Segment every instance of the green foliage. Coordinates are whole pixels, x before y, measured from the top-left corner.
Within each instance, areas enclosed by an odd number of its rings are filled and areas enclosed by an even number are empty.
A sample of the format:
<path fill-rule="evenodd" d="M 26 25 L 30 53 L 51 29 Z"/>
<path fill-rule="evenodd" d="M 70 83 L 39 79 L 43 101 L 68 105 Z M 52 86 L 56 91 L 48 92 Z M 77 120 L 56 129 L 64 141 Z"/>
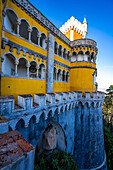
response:
<path fill-rule="evenodd" d="M 49 160 L 44 159 L 43 156 L 42 156 L 37 153 L 36 152 L 35 163 L 35 170 L 51 170 L 49 169 L 54 170 L 78 170 L 77 166 L 76 165 L 74 160 L 74 156 L 70 156 L 64 152 L 62 151 L 58 151 L 56 154 L 52 155 L 51 159 Z"/>
<path fill-rule="evenodd" d="M 109 128 L 105 127 L 104 128 L 104 139 L 105 147 L 107 158 L 107 164 L 108 170 L 109 170 L 113 169 L 113 135 L 111 133 Z"/>

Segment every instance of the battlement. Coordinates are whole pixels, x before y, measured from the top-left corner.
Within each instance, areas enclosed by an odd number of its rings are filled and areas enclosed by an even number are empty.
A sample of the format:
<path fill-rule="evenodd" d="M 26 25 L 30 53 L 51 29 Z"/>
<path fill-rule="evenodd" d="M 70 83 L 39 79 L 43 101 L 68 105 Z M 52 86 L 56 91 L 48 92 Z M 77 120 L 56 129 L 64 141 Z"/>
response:
<path fill-rule="evenodd" d="M 67 104 L 68 105 L 73 104 L 77 106 L 79 101 L 81 101 L 83 106 L 86 102 L 90 104 L 89 105 L 93 102 L 93 103 L 98 102 L 98 105 L 101 106 L 104 100 L 104 93 L 100 92 L 94 93 L 96 92 L 92 92 L 91 95 L 89 92 L 85 92 L 85 95 L 83 96 L 82 92 L 77 92 L 71 91 L 73 92 L 69 92 L 57 93 L 53 94 L 49 93 L 45 95 L 46 94 L 34 94 L 34 100 L 33 102 L 33 98 L 30 94 L 28 95 L 19 95 L 18 98 L 18 105 L 14 105 L 15 101 L 13 97 L 14 96 L 1 96 L 0 99 L 0 114 L 4 115 L 8 115 L 10 114 L 27 110 L 36 109 L 36 108 L 40 110 L 40 109 L 50 107 L 50 106 L 52 107 L 53 105 L 57 107 L 57 105 Z"/>

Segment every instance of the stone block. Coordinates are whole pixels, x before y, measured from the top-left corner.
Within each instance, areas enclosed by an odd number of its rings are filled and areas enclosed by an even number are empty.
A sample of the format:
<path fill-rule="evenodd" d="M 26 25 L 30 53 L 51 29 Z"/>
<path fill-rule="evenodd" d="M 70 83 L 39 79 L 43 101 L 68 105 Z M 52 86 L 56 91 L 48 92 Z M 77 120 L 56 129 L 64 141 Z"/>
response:
<path fill-rule="evenodd" d="M 32 108 L 33 102 L 32 96 L 29 94 L 27 95 L 19 95 L 18 98 L 18 105 L 25 109 L 26 110 L 28 110 Z"/>
<path fill-rule="evenodd" d="M 44 107 L 46 102 L 46 98 L 45 94 L 41 93 L 39 94 L 34 94 L 34 102 L 38 104 L 38 105 L 42 107 L 43 105 Z"/>

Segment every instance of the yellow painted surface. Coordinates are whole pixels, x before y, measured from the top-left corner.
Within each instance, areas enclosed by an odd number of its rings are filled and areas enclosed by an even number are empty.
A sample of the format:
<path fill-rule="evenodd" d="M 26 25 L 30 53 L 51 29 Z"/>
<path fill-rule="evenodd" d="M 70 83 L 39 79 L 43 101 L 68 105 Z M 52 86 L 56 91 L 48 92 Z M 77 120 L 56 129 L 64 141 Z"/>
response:
<path fill-rule="evenodd" d="M 89 62 L 73 62 L 75 63 L 71 63 L 71 67 L 76 66 L 86 66 L 95 67 L 96 69 L 96 64 Z"/>
<path fill-rule="evenodd" d="M 27 94 L 31 94 L 32 96 L 37 93 L 44 93 L 45 95 L 46 91 L 46 81 L 40 80 L 27 79 L 19 78 L 6 77 L 2 77 L 1 80 L 1 94 L 2 96 L 6 96 L 13 95 L 15 99 L 15 100 L 17 104 L 17 99 L 18 95 Z"/>
<path fill-rule="evenodd" d="M 41 54 L 45 56 L 47 56 L 47 51 L 46 51 L 41 48 L 37 46 L 32 44 L 26 40 L 24 40 L 16 36 L 4 31 L 4 35 L 8 40 L 13 41 L 13 42 L 25 47 L 36 52 Z"/>
<path fill-rule="evenodd" d="M 67 51 L 70 51 L 70 47 L 65 43 L 56 37 L 55 36 L 55 41 L 59 44 L 57 45 L 62 45 L 63 48 L 66 48 Z"/>
<path fill-rule="evenodd" d="M 23 51 L 20 51 L 20 54 L 17 54 L 17 49 L 15 48 L 13 48 L 13 52 L 11 52 L 18 60 L 20 58 L 18 57 L 23 57 L 27 58 L 27 59 L 29 62 L 33 60 L 34 60 L 34 56 L 32 55 L 31 54 L 31 58 L 29 58 L 29 54 L 27 52 L 25 57 L 23 54 Z M 9 50 L 9 46 L 7 44 L 5 48 L 6 49 L 2 49 L 2 55 L 4 55 L 6 53 L 10 52 Z M 42 59 L 41 57 L 39 62 L 38 59 L 38 58 L 37 56 L 35 60 L 38 64 L 43 63 L 46 65 L 46 61 L 45 59 L 42 63 Z"/>
<path fill-rule="evenodd" d="M 74 68 L 69 71 L 68 69 L 62 66 L 60 68 L 60 66 L 56 64 L 55 68 L 63 70 L 65 69 L 66 73 L 68 70 L 70 74 L 69 81 L 69 83 L 56 81 L 53 82 L 53 93 L 58 92 L 79 91 L 91 91 L 89 92 L 95 91 L 95 85 L 93 85 L 93 74 L 95 70 L 96 69 L 84 68 Z M 16 100 L 16 104 L 18 95 L 27 94 L 31 94 L 32 96 L 36 93 L 46 93 L 46 81 L 33 79 L 29 79 L 10 77 L 2 77 L 1 80 L 1 95 L 5 96 L 12 95 L 13 95 Z M 37 46 L 30 43 L 29 41 L 25 40 L 5 31 L 4 32 L 4 37 L 11 41 L 36 52 L 41 54 L 45 56 L 47 56 L 47 51 Z M 32 18 L 19 8 L 10 1 L 8 0 L 7 3 L 7 7 L 13 9 L 17 14 L 19 18 L 19 19 L 23 18 L 27 20 L 29 23 L 31 27 L 36 26 L 41 34 L 43 31 L 48 37 L 48 32 L 44 27 L 39 24 Z M 95 67 L 97 66 L 93 63 L 87 62 L 79 62 L 71 63 L 62 58 L 57 56 L 58 55 L 54 55 L 54 60 L 58 61 L 70 67 L 79 66 L 85 66 Z M 18 56 L 17 52 L 17 48 L 13 48 L 13 50 L 12 54 L 16 56 L 17 60 L 20 57 L 24 56 L 28 61 L 29 63 L 32 59 L 33 61 L 35 56 L 31 55 L 31 58 L 29 58 L 29 54 L 27 52 L 25 57 L 22 50 Z M 66 48 L 66 51 L 68 51 L 72 52 L 70 48 L 66 43 L 59 39 L 60 38 L 55 37 L 55 41 L 64 48 Z M 7 44 L 4 50 L 3 48 L 1 51 L 0 60 L 2 55 L 8 52 L 11 52 L 9 51 L 9 47 Z M 37 57 L 36 60 L 37 64 L 43 63 L 41 57 L 39 62 Z M 1 14 L 1 9 L 0 12 L 0 21 L 2 21 Z M 44 60 L 44 63 L 46 67 L 47 65 L 46 60 Z M 83 48 L 80 50 L 86 51 L 87 47 L 85 49 Z M 78 50 L 74 49 L 77 53 L 80 49 L 79 47 Z M 2 28 L 0 24 L 0 34 L 1 32 L 1 28 Z M 92 51 L 89 47 L 89 51 L 92 52 L 93 48 Z M 1 68 L 1 63 L 0 65 L 0 70 Z"/>
<path fill-rule="evenodd" d="M 54 81 L 53 84 L 53 93 L 58 92 L 66 92 L 70 91 L 70 83 L 60 82 Z"/>
<path fill-rule="evenodd" d="M 32 26 L 36 26 L 40 32 L 40 33 L 43 32 L 47 35 L 46 36 L 48 35 L 48 31 L 42 26 L 39 24 L 32 18 L 26 13 L 19 8 L 13 3 L 9 0 L 8 0 L 8 4 L 7 7 L 10 8 L 14 9 L 14 10 L 18 16 L 20 20 L 22 18 L 23 18 L 27 20 L 32 28 Z"/>
<path fill-rule="evenodd" d="M 54 60 L 56 60 L 66 65 L 71 66 L 71 63 L 62 58 L 58 57 L 59 56 L 54 55 Z"/>
<path fill-rule="evenodd" d="M 84 91 L 91 92 L 95 91 L 95 85 L 93 85 L 93 75 L 95 71 L 95 69 L 85 68 L 73 68 L 72 70 L 71 68 L 70 75 L 70 90 L 73 91 L 81 91 L 86 92 Z M 93 63 L 83 62 L 75 62 L 77 63 L 72 63 L 72 66 L 87 66 L 93 67 L 97 66 Z"/>

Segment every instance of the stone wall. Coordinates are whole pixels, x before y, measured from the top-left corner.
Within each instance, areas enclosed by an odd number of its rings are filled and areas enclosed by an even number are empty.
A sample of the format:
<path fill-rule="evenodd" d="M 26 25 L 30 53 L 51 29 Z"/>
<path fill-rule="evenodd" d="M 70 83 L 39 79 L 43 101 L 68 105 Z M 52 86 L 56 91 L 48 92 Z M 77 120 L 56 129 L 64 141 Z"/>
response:
<path fill-rule="evenodd" d="M 102 106 L 104 99 L 104 94 L 99 92 L 90 94 L 91 93 L 86 92 L 84 97 L 81 92 L 68 92 L 70 93 L 65 93 L 45 94 L 47 95 L 39 94 L 35 94 L 34 99 L 34 103 L 31 95 L 24 95 L 18 96 L 18 106 L 14 107 L 14 100 L 11 96 L 10 98 L 6 97 L 6 99 L 2 97 L 0 99 L 0 109 L 5 117 L 9 120 L 9 124 L 11 128 L 17 130 L 32 144 L 36 147 L 41 139 L 45 131 L 49 124 L 52 124 L 58 131 L 62 131 L 64 137 L 61 139 L 62 134 L 58 136 L 57 141 L 57 147 L 62 146 L 61 149 L 66 151 L 67 153 L 74 154 L 77 164 L 80 169 L 99 169 L 96 167 L 103 167 L 106 161 L 105 157 L 104 146 L 103 125 L 102 116 Z M 105 169 L 107 168 L 102 168 Z"/>

